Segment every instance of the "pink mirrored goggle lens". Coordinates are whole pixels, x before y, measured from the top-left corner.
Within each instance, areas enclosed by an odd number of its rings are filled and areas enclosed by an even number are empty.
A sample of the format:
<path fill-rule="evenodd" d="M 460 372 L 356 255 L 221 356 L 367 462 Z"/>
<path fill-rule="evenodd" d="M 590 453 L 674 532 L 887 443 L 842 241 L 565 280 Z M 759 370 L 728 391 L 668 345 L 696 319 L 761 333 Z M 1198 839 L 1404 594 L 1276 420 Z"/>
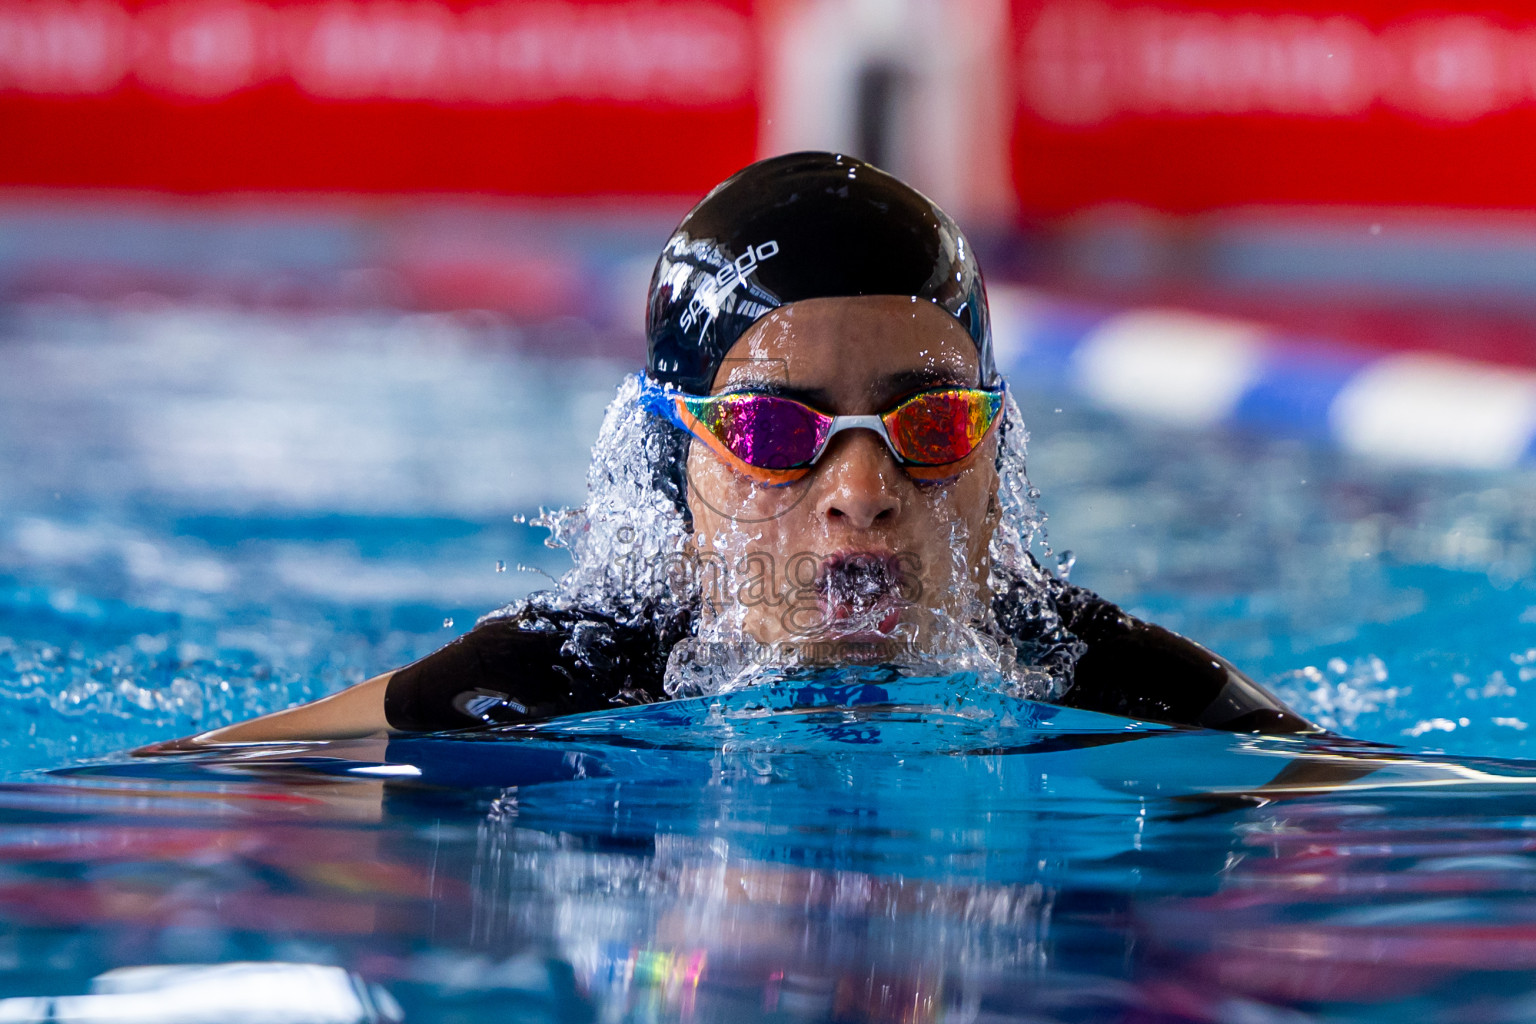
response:
<path fill-rule="evenodd" d="M 809 465 L 825 441 L 832 424 L 831 419 L 798 402 L 771 395 L 738 394 L 718 396 L 689 409 L 734 455 L 753 467 L 777 470 L 800 468 Z"/>

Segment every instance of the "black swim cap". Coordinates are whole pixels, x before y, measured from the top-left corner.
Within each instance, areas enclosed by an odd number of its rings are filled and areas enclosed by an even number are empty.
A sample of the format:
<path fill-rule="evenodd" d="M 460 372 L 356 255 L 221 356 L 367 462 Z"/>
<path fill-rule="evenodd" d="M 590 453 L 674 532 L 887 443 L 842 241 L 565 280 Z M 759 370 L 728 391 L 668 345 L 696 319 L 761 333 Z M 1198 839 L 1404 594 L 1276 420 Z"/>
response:
<path fill-rule="evenodd" d="M 750 165 L 712 190 L 680 223 L 662 251 L 651 282 L 648 307 L 649 376 L 695 393 L 708 393 L 725 354 L 752 323 L 775 308 L 805 299 L 873 295 L 913 296 L 934 302 L 956 318 L 976 343 L 983 387 L 997 383 L 984 283 L 970 245 L 954 221 L 927 198 L 895 178 L 855 158 L 827 153 L 805 152 L 771 158 Z"/>

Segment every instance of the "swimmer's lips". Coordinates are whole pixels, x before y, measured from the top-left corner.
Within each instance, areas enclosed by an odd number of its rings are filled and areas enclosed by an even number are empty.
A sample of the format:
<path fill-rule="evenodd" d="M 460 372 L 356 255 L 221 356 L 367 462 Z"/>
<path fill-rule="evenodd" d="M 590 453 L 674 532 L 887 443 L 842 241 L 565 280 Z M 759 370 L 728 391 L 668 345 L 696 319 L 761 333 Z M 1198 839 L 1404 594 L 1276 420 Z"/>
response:
<path fill-rule="evenodd" d="M 889 640 L 890 634 L 900 622 L 907 605 L 898 594 L 903 567 L 896 553 L 881 551 L 847 551 L 837 553 L 824 560 L 818 572 L 815 585 L 824 628 L 842 642 L 881 642 Z M 876 595 L 837 593 L 856 577 L 859 583 L 879 582 L 881 591 Z M 838 623 L 856 619 L 862 624 L 868 622 L 875 612 L 884 612 L 871 629 L 837 630 Z"/>

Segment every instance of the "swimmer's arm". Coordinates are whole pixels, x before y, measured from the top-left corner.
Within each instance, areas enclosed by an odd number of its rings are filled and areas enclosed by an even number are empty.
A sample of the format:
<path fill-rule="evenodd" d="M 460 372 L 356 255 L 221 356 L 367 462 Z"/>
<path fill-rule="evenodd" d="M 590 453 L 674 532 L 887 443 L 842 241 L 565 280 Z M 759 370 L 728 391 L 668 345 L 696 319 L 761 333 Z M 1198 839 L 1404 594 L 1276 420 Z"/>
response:
<path fill-rule="evenodd" d="M 385 715 L 385 694 L 394 672 L 388 672 L 325 698 L 189 737 L 150 745 L 134 751 L 137 756 L 188 752 L 229 744 L 348 739 L 386 735 L 390 727 Z"/>
<path fill-rule="evenodd" d="M 613 708 L 617 705 L 666 699 L 659 672 L 648 671 L 645 663 L 656 647 L 655 634 L 623 632 L 613 620 L 593 611 L 567 613 L 568 621 L 548 613 L 537 626 L 515 617 L 490 620 L 431 655 L 394 673 L 385 696 L 385 716 L 391 727 L 402 731 L 424 732 L 535 722 L 570 714 Z M 586 658 L 580 657 L 573 641 L 577 624 L 606 625 L 607 642 L 587 640 Z"/>

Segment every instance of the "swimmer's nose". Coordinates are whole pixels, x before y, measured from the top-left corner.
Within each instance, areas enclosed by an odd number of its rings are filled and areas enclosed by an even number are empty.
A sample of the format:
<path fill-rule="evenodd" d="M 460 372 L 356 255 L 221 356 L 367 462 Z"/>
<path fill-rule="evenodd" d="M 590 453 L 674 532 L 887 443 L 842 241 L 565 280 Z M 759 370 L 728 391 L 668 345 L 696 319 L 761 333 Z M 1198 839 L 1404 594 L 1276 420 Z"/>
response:
<path fill-rule="evenodd" d="M 880 438 L 870 430 L 849 430 L 833 439 L 832 445 L 823 457 L 817 471 L 823 488 L 817 509 L 823 517 L 857 529 L 868 529 L 878 524 L 894 521 L 899 515 L 902 507 L 893 476 L 902 473 Z"/>

